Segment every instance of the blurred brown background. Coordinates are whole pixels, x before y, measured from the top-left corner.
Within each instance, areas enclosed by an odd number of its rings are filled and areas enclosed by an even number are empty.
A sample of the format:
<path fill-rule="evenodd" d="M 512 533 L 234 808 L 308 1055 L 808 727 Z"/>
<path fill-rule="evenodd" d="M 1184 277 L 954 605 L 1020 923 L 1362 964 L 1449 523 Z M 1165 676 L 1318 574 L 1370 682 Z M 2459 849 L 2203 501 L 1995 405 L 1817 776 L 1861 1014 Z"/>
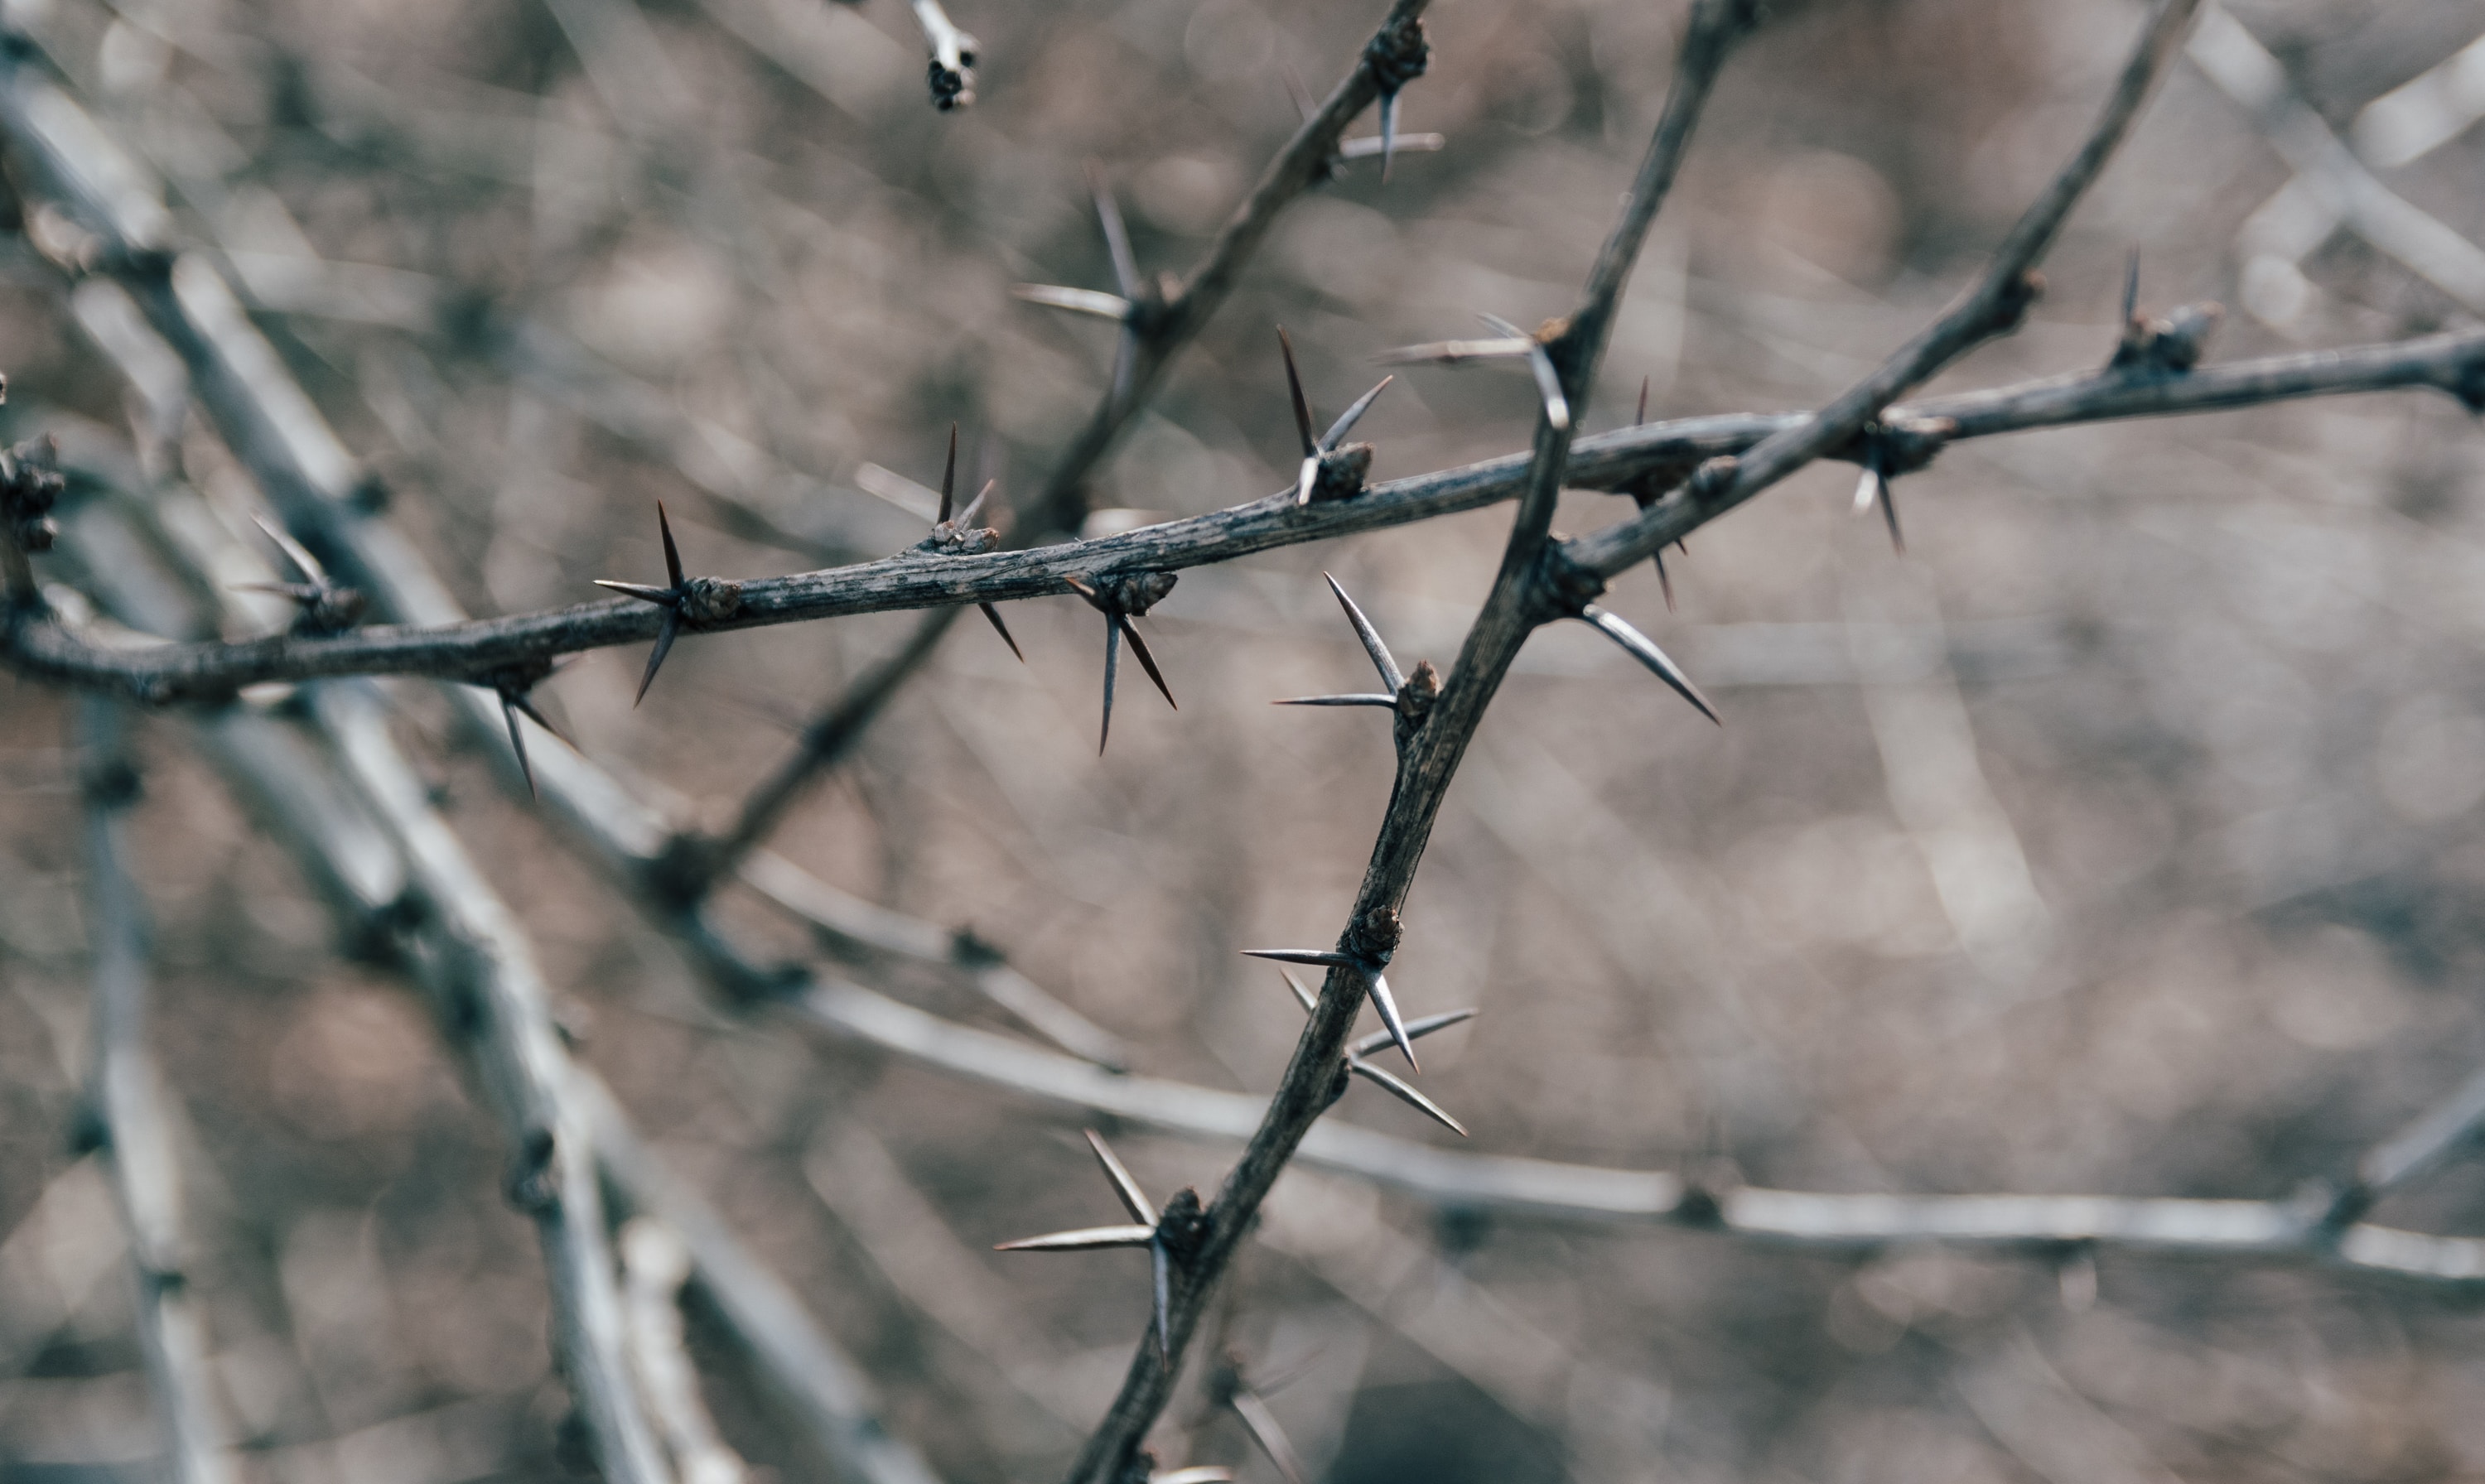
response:
<path fill-rule="evenodd" d="M 1721 733 L 1582 629 L 1534 640 L 1449 797 L 1392 976 L 1410 1013 L 1477 1005 L 1480 1020 L 1427 1043 L 1425 1086 L 1494 1150 L 1825 1189 L 2277 1197 L 2339 1172 L 2483 1056 L 2485 494 L 2474 423 L 2446 398 L 2399 394 L 1966 444 L 1899 487 L 1909 553 L 1845 511 L 1852 475 L 1814 470 L 1675 557 L 1677 615 L 1642 570 L 1614 596 L 1721 701 Z M 936 116 L 923 98 L 920 36 L 897 0 L 428 0 L 425 4 L 11 0 L 8 8 L 173 183 L 186 231 L 224 250 L 287 359 L 472 609 L 539 608 L 661 571 L 650 504 L 665 499 L 693 570 L 759 576 L 897 549 L 924 526 L 869 490 L 933 480 L 952 418 L 974 469 L 1029 494 L 1103 389 L 1110 330 L 1012 301 L 1012 282 L 1111 284 L 1079 168 L 1105 163 L 1150 271 L 1186 268 L 1297 120 L 1284 73 L 1325 91 L 1381 12 L 1288 0 L 960 1 L 985 50 L 972 110 Z M 1265 1369 L 1308 1366 L 1272 1403 L 1317 1473 L 1340 1481 L 2416 1479 L 2485 1473 L 2485 1337 L 2464 1302 L 2311 1270 L 2107 1257 L 2083 1309 L 2043 1264 L 1907 1251 L 1862 1262 L 1749 1251 L 1705 1235 L 1453 1217 L 1298 1171 L 1238 1270 L 1229 1338 Z M 1025 668 L 970 619 L 775 844 L 848 891 L 984 936 L 1167 1077 L 1265 1092 L 1301 1024 L 1274 973 L 1234 950 L 1333 935 L 1384 801 L 1390 758 L 1377 717 L 1264 704 L 1364 679 L 1319 572 L 1337 573 L 1406 659 L 1447 662 L 1498 556 L 1502 512 L 1188 572 L 1151 622 L 1180 713 L 1125 676 L 1111 753 L 1094 757 L 1099 624 L 1070 600 L 1013 606 Z M 500 1194 L 502 1146 L 408 991 L 342 958 L 321 906 L 170 725 L 150 727 L 138 868 L 158 928 L 158 1049 L 182 1101 L 215 1361 L 255 1478 L 384 1483 L 538 1477 L 564 1469 L 538 1255 Z M 407 717 L 468 840 L 525 915 L 592 1065 L 886 1389 L 892 1425 L 961 1484 L 1056 1472 L 1115 1385 L 1148 1309 L 1139 1258 L 993 1255 L 991 1242 L 1112 1217 L 1072 1121 L 832 1042 L 718 1015 L 676 953 L 452 745 L 437 705 L 409 690 Z M 1805 406 L 1826 398 L 1930 316 L 2081 134 L 2139 17 L 2120 0 L 1787 3 L 1728 74 L 1633 284 L 1588 426 L 1615 426 L 1649 377 L 1652 416 Z M 1281 488 L 1296 459 L 1270 323 L 1287 324 L 1324 416 L 1365 389 L 1374 351 L 1568 308 L 1663 98 L 1677 5 L 1439 0 L 1404 124 L 1450 141 L 1301 201 L 1098 483 L 1101 506 L 1190 515 Z M 70 1143 L 87 1029 L 78 806 L 60 694 L 0 677 L 0 1479 L 141 1478 L 153 1452 L 111 1202 Z M 2260 209 L 2291 177 L 2246 110 L 2182 64 L 2053 258 L 2034 322 L 1942 383 L 1969 387 L 2101 364 L 2132 247 L 2147 305 L 2224 300 L 2223 356 L 2393 337 L 2476 315 L 2349 230 L 2279 252 Z M 687 640 L 636 711 L 640 649 L 594 654 L 540 692 L 588 752 L 697 816 L 724 810 L 790 744 L 786 726 L 908 632 L 897 615 Z M 2334 127 L 2476 40 L 2485 15 L 2456 0 L 2233 6 Z M 127 429 L 130 402 L 20 237 L 0 246 L 0 343 L 13 438 L 71 416 Z M 1416 368 L 1365 421 L 1384 478 L 1518 448 L 1533 412 L 1522 377 Z M 2389 168 L 2389 185 L 2470 242 L 2485 240 L 2485 129 Z M 712 1405 L 753 1465 L 815 1477 L 694 1316 Z M 2479 1230 L 2485 1181 L 2458 1167 L 2381 1213 L 2430 1231 Z M 1152 1193 L 1220 1178 L 1229 1148 L 1117 1135 Z M 1187 1456 L 1273 1479 L 1228 1419 L 1203 1423 Z M 1367 1089 L 1330 1116 L 1447 1140 Z M 243 477 L 198 427 L 178 451 L 203 487 Z M 961 993 L 913 988 L 942 1012 L 1007 1024 Z M 1577 495 L 1570 531 L 1629 508 Z"/>

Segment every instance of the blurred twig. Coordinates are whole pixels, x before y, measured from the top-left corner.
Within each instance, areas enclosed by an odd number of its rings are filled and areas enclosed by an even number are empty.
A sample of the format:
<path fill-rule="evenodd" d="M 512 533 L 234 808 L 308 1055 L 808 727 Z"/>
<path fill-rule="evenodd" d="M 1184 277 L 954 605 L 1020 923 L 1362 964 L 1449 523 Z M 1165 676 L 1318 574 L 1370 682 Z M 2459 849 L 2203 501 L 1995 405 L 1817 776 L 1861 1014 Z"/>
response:
<path fill-rule="evenodd" d="M 79 710 L 81 770 L 85 779 L 95 968 L 92 1109 L 129 1235 L 137 1328 L 172 1476 L 179 1484 L 221 1484 L 236 1476 L 217 1401 L 202 1301 L 190 1288 L 188 1243 L 175 1137 L 163 1104 L 165 1090 L 147 1041 L 149 986 L 147 933 L 139 892 L 127 874 L 123 818 L 138 794 L 139 776 L 127 748 L 121 704 L 90 697 Z"/>

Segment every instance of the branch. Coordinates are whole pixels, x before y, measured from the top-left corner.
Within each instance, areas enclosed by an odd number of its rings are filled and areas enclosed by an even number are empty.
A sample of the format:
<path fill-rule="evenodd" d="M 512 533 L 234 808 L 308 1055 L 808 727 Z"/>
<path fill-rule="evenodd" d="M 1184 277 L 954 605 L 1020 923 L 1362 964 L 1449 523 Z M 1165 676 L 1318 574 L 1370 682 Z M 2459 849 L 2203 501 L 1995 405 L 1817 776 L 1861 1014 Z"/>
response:
<path fill-rule="evenodd" d="M 1085 484 L 1135 412 L 1145 405 L 1172 358 L 1212 319 L 1287 204 L 1327 176 L 1347 125 L 1377 99 L 1387 97 L 1423 69 L 1428 52 L 1420 21 L 1431 0 L 1394 0 L 1388 16 L 1363 49 L 1354 67 L 1282 148 L 1191 274 L 1168 297 L 1133 303 L 1126 328 L 1131 363 L 1056 466 L 1036 501 L 1037 526 L 1068 532 L 1078 532 L 1086 513 Z"/>
<path fill-rule="evenodd" d="M 137 1330 L 172 1475 L 180 1484 L 223 1484 L 236 1477 L 217 1402 L 203 1307 L 188 1287 L 188 1250 L 175 1136 L 166 1115 L 161 1076 L 147 1045 L 149 969 L 143 902 L 126 873 L 123 818 L 137 796 L 139 779 L 122 733 L 126 721 L 117 703 L 90 698 L 79 711 L 81 770 L 85 779 L 95 967 L 92 1109 L 129 1235 Z"/>
<path fill-rule="evenodd" d="M 1731 465 L 1712 464 L 1689 485 L 1690 499 L 1711 518 L 1761 493 L 1803 467 L 1846 446 L 1896 400 L 1988 339 L 2015 330 L 2043 285 L 2034 267 L 2058 235 L 2068 215 L 2120 145 L 2192 18 L 2199 0 L 2161 0 L 2082 148 L 2014 226 L 1978 283 L 1936 321 L 1808 421 L 1770 436 Z M 1680 519 L 1669 505 L 1657 505 L 1632 521 L 1565 545 L 1563 555 L 1577 568 L 1606 578 L 1653 555 L 1678 535 L 1664 532 Z"/>
<path fill-rule="evenodd" d="M 1294 506 L 1292 494 L 1074 545 L 959 557 L 909 553 L 863 564 L 739 583 L 739 610 L 700 632 L 720 632 L 833 617 L 1069 594 L 1068 579 L 1100 572 L 1179 571 L 1292 545 L 1333 540 L 1480 508 L 1518 495 L 1531 466 L 1527 455 L 1513 455 L 1375 485 L 1357 499 Z M 38 621 L 9 630 L 0 658 L 19 672 L 157 703 L 222 698 L 247 685 L 352 675 L 413 674 L 455 678 L 655 636 L 664 614 L 642 604 L 612 602 L 505 618 L 406 626 L 372 625 L 334 636 L 292 635 L 104 655 Z M 1888 407 L 1878 420 L 1890 427 L 1927 428 L 1926 445 L 2091 422 L 2208 413 L 2309 397 L 2419 388 L 2437 389 L 2485 412 L 2485 331 L 2465 331 L 2396 342 L 2254 359 L 2180 373 L 2121 369 L 2058 377 Z M 1724 414 L 1648 424 L 1575 440 L 1563 482 L 1567 488 L 1619 489 L 1809 428 L 1814 414 Z M 1679 491 L 1638 521 L 1571 544 L 1572 560 L 1597 571 L 1619 571 L 1649 530 L 1670 544 L 1732 507 Z M 441 615 L 457 609 L 403 545 L 389 535 L 385 547 L 398 553 L 393 606 L 419 589 L 439 595 L 419 611 Z M 316 522 L 358 529 L 360 511 L 315 511 Z M 1854 457 L 1852 436 L 1830 456 Z"/>
<path fill-rule="evenodd" d="M 629 1219 L 619 1231 L 626 1307 L 626 1322 L 635 1368 L 684 1484 L 744 1484 L 748 1466 L 720 1436 L 702 1396 L 698 1377 L 686 1350 L 681 1297 L 694 1262 L 683 1237 L 658 1219 L 642 1215 Z"/>
<path fill-rule="evenodd" d="M 1141 1442 L 1164 1407 L 1196 1323 L 1276 1178 L 1313 1125 L 1344 1089 L 1348 1039 L 1365 997 L 1372 998 L 1412 1066 L 1412 1050 L 1382 985 L 1382 969 L 1398 947 L 1402 908 L 1448 785 L 1508 666 L 1540 618 L 1533 578 L 1546 541 L 1575 425 L 1563 400 L 1583 401 L 1614 306 L 1653 213 L 1670 184 L 1710 87 L 1734 43 L 1756 19 L 1745 0 L 1703 0 L 1694 8 L 1666 107 L 1621 220 L 1599 259 L 1574 325 L 1582 328 L 1556 359 L 1563 384 L 1544 392 L 1520 506 L 1494 583 L 1443 691 L 1410 681 L 1395 689 L 1399 760 L 1388 808 L 1315 1009 L 1250 1143 L 1171 1264 L 1170 1282 L 1160 1278 L 1156 1344 L 1139 1344 L 1118 1395 L 1069 1472 L 1070 1484 L 1117 1484 L 1132 1471 Z M 1384 676 L 1393 668 L 1376 635 L 1367 640 Z"/>

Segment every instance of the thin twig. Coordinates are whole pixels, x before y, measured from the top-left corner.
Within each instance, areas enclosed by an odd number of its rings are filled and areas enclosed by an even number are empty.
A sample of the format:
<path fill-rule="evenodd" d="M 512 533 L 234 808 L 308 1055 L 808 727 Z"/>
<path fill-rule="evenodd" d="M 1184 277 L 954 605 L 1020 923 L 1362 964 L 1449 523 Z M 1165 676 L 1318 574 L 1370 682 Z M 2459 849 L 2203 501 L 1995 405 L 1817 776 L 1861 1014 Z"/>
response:
<path fill-rule="evenodd" d="M 119 703 L 91 697 L 78 710 L 79 749 L 85 785 L 94 961 L 94 1064 L 90 1099 L 129 1237 L 138 1335 L 172 1477 L 181 1484 L 223 1484 L 236 1476 L 217 1401 L 203 1305 L 189 1285 L 189 1250 L 175 1136 L 164 1107 L 166 1093 L 148 1044 L 149 957 L 143 903 L 127 872 L 123 818 L 140 785 L 123 732 L 127 721 Z"/>
<path fill-rule="evenodd" d="M 701 1393 L 697 1373 L 686 1350 L 681 1298 L 694 1262 L 685 1239 L 657 1218 L 637 1216 L 624 1223 L 617 1236 L 624 1276 L 625 1318 L 636 1373 L 683 1484 L 743 1484 L 748 1466 L 722 1438 Z"/>

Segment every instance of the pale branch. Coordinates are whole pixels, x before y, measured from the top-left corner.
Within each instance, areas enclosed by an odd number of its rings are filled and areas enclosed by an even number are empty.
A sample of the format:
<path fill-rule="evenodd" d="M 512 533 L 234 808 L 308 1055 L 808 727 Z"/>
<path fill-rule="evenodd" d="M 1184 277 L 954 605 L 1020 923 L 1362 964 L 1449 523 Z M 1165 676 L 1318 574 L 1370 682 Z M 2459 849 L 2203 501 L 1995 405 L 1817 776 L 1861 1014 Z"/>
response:
<path fill-rule="evenodd" d="M 753 1363 L 753 1371 L 779 1408 L 797 1418 L 842 1476 L 865 1484 L 938 1484 L 938 1478 L 912 1446 L 891 1434 L 880 1417 L 880 1398 L 860 1365 L 818 1328 L 796 1294 L 747 1248 L 719 1212 L 677 1177 L 642 1140 L 609 1089 L 586 1067 L 573 1067 L 573 1092 L 593 1126 L 598 1161 L 621 1207 L 656 1217 L 684 1240 L 692 1262 L 691 1280 Z"/>
<path fill-rule="evenodd" d="M 629 1218 L 616 1234 L 622 1266 L 626 1327 L 634 1366 L 648 1406 L 683 1484 L 744 1484 L 749 1466 L 723 1439 L 702 1394 L 698 1374 L 688 1354 L 682 1298 L 694 1262 L 683 1237 L 658 1218 L 642 1215 Z"/>
<path fill-rule="evenodd" d="M 1983 342 L 2015 330 L 2043 287 L 2034 268 L 2124 138 L 2191 21 L 2199 0 L 2160 0 L 2084 146 L 2014 226 L 1975 285 L 1940 317 L 1859 382 L 1800 425 L 1773 434 L 1729 464 L 1713 462 L 1688 483 L 1688 500 L 1709 511 L 1729 510 L 1813 462 L 1847 446 L 1899 398 Z M 1678 535 L 1664 532 L 1679 522 L 1670 505 L 1661 504 L 1594 536 L 1564 543 L 1561 565 L 1604 579 L 1653 555 Z"/>
<path fill-rule="evenodd" d="M 586 1120 L 598 1167 L 628 1208 L 659 1216 L 690 1244 L 697 1282 L 768 1390 L 852 1484 L 937 1484 L 923 1461 L 881 1422 L 877 1398 L 859 1366 L 818 1330 L 784 1284 L 743 1249 L 720 1217 L 645 1147 L 610 1093 L 592 1073 L 566 1060 L 566 1114 Z M 465 997 L 472 983 L 451 921 L 430 908 L 406 850 L 361 789 L 341 775 L 338 745 L 246 705 L 198 712 L 191 719 L 202 748 L 330 904 L 344 941 L 363 954 L 401 965 L 443 1006 Z M 198 545 L 218 524 L 195 495 L 178 487 L 153 487 L 144 499 L 125 492 L 143 487 L 135 478 L 105 479 L 89 470 L 89 482 L 67 511 L 71 532 L 96 538 L 71 543 L 71 556 L 90 546 L 121 553 L 111 566 L 79 574 L 125 622 L 176 633 L 203 622 L 193 605 L 232 602 L 204 573 L 232 570 L 236 552 Z M 546 798 L 577 804 L 584 787 L 602 786 L 619 802 L 598 814 L 652 856 L 667 836 L 632 812 L 638 807 L 566 745 L 545 748 Z M 491 697 L 469 687 L 455 687 L 480 735 L 489 737 L 498 715 Z M 369 740 L 374 752 L 393 746 L 380 737 Z"/>
<path fill-rule="evenodd" d="M 136 1329 L 158 1419 L 168 1476 L 178 1484 L 225 1484 L 237 1476 L 215 1390 L 204 1304 L 190 1286 L 190 1243 L 184 1217 L 177 1136 L 165 1105 L 167 1091 L 148 1043 L 150 968 L 144 904 L 126 867 L 125 815 L 140 788 L 121 703 L 91 696 L 78 709 L 78 749 L 85 795 L 94 984 L 92 1070 L 89 1102 L 95 1137 L 108 1157 L 116 1197 L 128 1230 Z"/>
<path fill-rule="evenodd" d="M 1132 299 L 1123 316 L 1128 364 L 1052 471 L 1033 506 L 1031 528 L 1077 532 L 1087 512 L 1086 484 L 1173 360 L 1221 307 L 1286 205 L 1327 177 L 1347 125 L 1377 99 L 1389 98 L 1423 69 L 1429 53 L 1420 19 L 1430 0 L 1394 0 L 1389 14 L 1367 43 L 1350 73 L 1287 141 L 1191 272 L 1168 294 Z"/>
<path fill-rule="evenodd" d="M 908 552 L 874 562 L 740 582 L 737 611 L 698 632 L 721 632 L 822 618 L 1069 594 L 1069 580 L 1103 572 L 1174 572 L 1288 546 L 1342 538 L 1479 508 L 1517 495 L 1531 462 L 1527 455 L 1511 455 L 1374 485 L 1355 499 L 1295 506 L 1292 491 L 1236 507 L 1089 541 L 959 557 Z M 557 655 L 653 638 L 665 616 L 642 605 L 617 601 L 504 618 L 369 626 L 332 636 L 286 634 L 225 643 L 171 644 L 140 652 L 99 654 L 42 623 L 23 620 L 7 634 L 6 663 L 24 673 L 159 703 L 225 697 L 245 685 L 350 675 L 411 674 L 454 678 L 548 661 Z M 2485 331 L 2462 331 L 2402 341 L 2203 365 L 2188 372 L 2100 370 L 1898 404 L 1880 414 L 1884 428 L 1908 430 L 1920 457 L 1955 441 L 2102 421 L 2209 413 L 2310 397 L 2421 388 L 2441 391 L 2485 412 Z M 1731 456 L 1811 424 L 1811 413 L 1717 415 L 1650 423 L 1575 440 L 1563 482 L 1567 488 L 1618 489 L 1653 476 L 1674 479 L 1705 460 Z M 1619 571 L 1649 530 L 1673 543 L 1730 508 L 1695 489 L 1679 489 L 1635 523 L 1571 544 L 1572 558 L 1599 571 Z M 442 594 L 427 612 L 454 611 L 434 580 L 392 536 L 399 591 L 389 595 L 393 612 L 416 585 Z M 351 508 L 316 514 L 317 521 L 375 526 Z"/>

